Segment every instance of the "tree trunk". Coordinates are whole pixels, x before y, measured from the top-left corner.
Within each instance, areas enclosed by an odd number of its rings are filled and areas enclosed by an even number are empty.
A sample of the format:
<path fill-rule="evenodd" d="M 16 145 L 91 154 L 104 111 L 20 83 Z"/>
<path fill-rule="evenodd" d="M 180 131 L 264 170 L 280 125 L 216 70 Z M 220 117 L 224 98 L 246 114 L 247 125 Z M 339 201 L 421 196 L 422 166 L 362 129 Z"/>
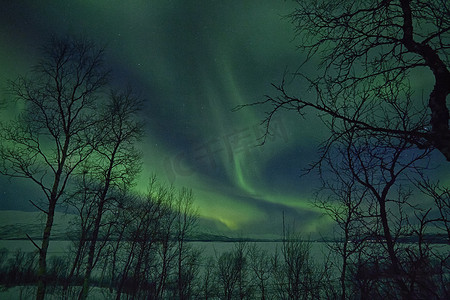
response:
<path fill-rule="evenodd" d="M 39 250 L 39 264 L 37 277 L 38 277 L 36 300 L 44 300 L 45 295 L 46 291 L 47 281 L 47 268 L 46 259 L 50 240 L 51 232 L 53 224 L 56 205 L 59 197 L 58 190 L 61 178 L 62 171 L 67 157 L 66 155 L 69 143 L 69 139 L 66 139 L 62 154 L 62 158 L 60 162 L 56 173 L 49 200 L 49 205 L 47 213 L 47 218 L 46 225 L 44 229 L 41 248 Z"/>
<path fill-rule="evenodd" d="M 395 276 L 397 277 L 396 280 L 399 286 L 402 293 L 402 298 L 406 300 L 412 300 L 412 298 L 408 288 L 402 278 L 403 274 L 397 257 L 395 252 L 394 243 L 391 233 L 387 217 L 386 206 L 386 202 L 384 197 L 379 199 L 380 209 L 380 216 L 382 223 L 383 228 L 384 236 L 386 240 L 386 244 L 389 257 L 391 262 L 391 266 Z"/>
<path fill-rule="evenodd" d="M 103 189 L 100 196 L 92 237 L 88 255 L 88 260 L 82 289 L 79 296 L 79 300 L 84 300 L 87 298 L 89 291 L 90 279 L 93 267 L 95 252 L 96 243 L 98 238 L 104 206 L 106 202 L 107 196 L 110 186 L 111 176 L 114 164 L 115 159 L 115 155 L 120 143 L 117 143 L 114 147 L 114 149 L 109 160 L 109 164 L 105 178 Z"/>
<path fill-rule="evenodd" d="M 39 250 L 39 256 L 38 275 L 37 273 L 38 279 L 38 285 L 36 297 L 37 300 L 43 300 L 45 296 L 47 283 L 47 267 L 46 260 L 49 244 L 52 226 L 53 226 L 54 215 L 56 204 L 56 197 L 52 197 L 49 204 L 49 209 L 47 213 L 47 218 L 46 225 L 44 229 L 41 248 Z"/>
<path fill-rule="evenodd" d="M 421 56 L 427 65 L 433 73 L 435 80 L 435 85 L 430 95 L 428 105 L 431 111 L 431 132 L 428 138 L 432 145 L 442 153 L 446 158 L 450 162 L 450 138 L 449 117 L 449 111 L 446 103 L 446 99 L 450 92 L 450 72 L 435 50 L 425 43 L 420 43 L 414 40 L 414 32 L 412 11 L 410 5 L 410 0 L 400 0 L 403 16 L 403 35 L 402 42 L 408 50 Z"/>
<path fill-rule="evenodd" d="M 81 255 L 82 252 L 86 242 L 86 230 L 82 229 L 80 240 L 78 241 L 78 245 L 73 263 L 68 276 L 67 277 L 66 282 L 63 290 L 67 290 L 71 280 L 74 275 L 76 270 L 80 268 L 79 265 L 80 265 Z"/>
<path fill-rule="evenodd" d="M 91 273 L 92 273 L 94 259 L 95 253 L 96 242 L 98 238 L 99 231 L 103 212 L 103 208 L 105 203 L 104 199 L 101 199 L 99 204 L 93 232 L 92 238 L 89 249 L 87 266 L 86 267 L 85 277 L 84 277 L 82 289 L 79 296 L 79 300 L 84 300 L 87 298 L 89 291 Z"/>

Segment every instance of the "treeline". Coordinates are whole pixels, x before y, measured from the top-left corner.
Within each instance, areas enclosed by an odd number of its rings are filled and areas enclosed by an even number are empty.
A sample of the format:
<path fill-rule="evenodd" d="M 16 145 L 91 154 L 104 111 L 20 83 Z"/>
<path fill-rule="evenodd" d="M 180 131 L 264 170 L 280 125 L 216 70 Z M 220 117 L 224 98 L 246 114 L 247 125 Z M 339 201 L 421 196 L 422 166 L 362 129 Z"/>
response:
<path fill-rule="evenodd" d="M 70 205 L 78 211 L 78 216 L 71 226 L 72 231 L 67 234 L 73 242 L 66 256 L 49 256 L 46 277 L 46 281 L 60 298 L 74 298 L 87 296 L 92 286 L 109 289 L 109 299 L 114 293 L 114 298 L 120 299 L 122 294 L 138 298 L 162 299 L 169 292 L 184 300 L 190 293 L 191 285 L 199 265 L 200 253 L 185 241 L 197 224 L 197 215 L 193 205 L 193 195 L 190 190 L 161 185 L 152 177 L 147 195 L 137 196 L 130 193 L 113 193 L 102 210 L 102 219 L 99 223 L 94 216 L 100 203 L 84 196 L 94 191 L 85 186 L 84 193 L 77 193 L 70 198 Z M 1 266 L 1 283 L 7 286 L 26 285 L 36 285 L 38 278 L 38 252 L 26 253 L 19 251 L 10 255 L 3 249 L 1 253 L 4 262 Z M 96 232 L 96 222 L 99 228 Z"/>
<path fill-rule="evenodd" d="M 346 298 L 342 298 L 340 282 L 342 274 L 342 262 L 333 251 L 326 251 L 320 255 L 313 250 L 313 243 L 301 239 L 298 235 L 285 233 L 283 240 L 276 248 L 268 251 L 261 243 L 235 242 L 232 250 L 219 252 L 212 256 L 206 256 L 202 250 L 183 240 L 183 226 L 190 223 L 184 223 L 182 214 L 162 212 L 160 219 L 142 218 L 144 214 L 133 211 L 134 206 L 128 213 L 136 213 L 127 223 L 130 227 L 124 228 L 122 219 L 109 223 L 114 229 L 103 232 L 117 238 L 113 241 L 106 241 L 99 245 L 90 284 L 92 298 L 117 299 L 288 299 L 401 299 L 401 291 L 398 286 L 398 280 L 389 269 L 389 262 L 382 254 L 382 243 L 368 242 L 362 247 L 358 257 L 349 262 L 345 276 Z M 83 288 L 88 246 L 80 239 L 72 246 L 68 256 L 54 256 L 49 259 L 48 292 L 54 299 L 77 299 Z M 7 251 L 1 249 L 0 254 L 3 262 L 0 266 L 1 283 L 7 286 L 19 286 L 25 298 L 34 293 L 36 280 L 37 254 L 17 251 L 8 255 Z M 445 299 L 448 294 L 448 271 L 437 256 L 422 262 L 420 273 L 410 273 L 409 284 L 419 283 L 416 290 L 421 292 L 418 298 Z M 181 198 L 174 198 L 175 202 L 163 204 L 164 208 L 157 203 L 139 203 L 154 212 L 167 209 L 167 205 L 176 205 L 188 199 L 182 190 Z M 412 252 L 411 245 L 403 245 L 404 254 Z M 403 262 L 415 263 L 405 256 Z M 334 244 L 329 244 L 330 250 Z"/>

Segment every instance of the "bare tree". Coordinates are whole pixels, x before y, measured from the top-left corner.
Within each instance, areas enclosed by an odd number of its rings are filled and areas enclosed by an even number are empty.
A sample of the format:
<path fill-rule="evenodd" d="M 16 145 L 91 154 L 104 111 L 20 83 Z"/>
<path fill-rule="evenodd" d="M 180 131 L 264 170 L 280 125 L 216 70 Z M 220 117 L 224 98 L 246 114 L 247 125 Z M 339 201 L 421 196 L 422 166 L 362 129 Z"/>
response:
<path fill-rule="evenodd" d="M 307 171 L 315 169 L 328 181 L 332 180 L 329 171 L 339 181 L 338 185 L 328 187 L 340 201 L 340 206 L 334 207 L 325 200 L 318 204 L 334 217 L 344 232 L 344 241 L 354 238 L 356 232 L 384 247 L 385 253 L 373 247 L 352 248 L 354 244 L 345 242 L 337 249 L 345 257 L 355 254 L 371 260 L 360 259 L 361 272 L 379 270 L 370 274 L 385 282 L 384 287 L 395 287 L 405 300 L 431 292 L 429 286 L 413 277 L 420 274 L 418 266 L 428 259 L 422 239 L 428 224 L 438 225 L 445 229 L 448 225 L 446 187 L 442 189 L 422 185 L 422 189 L 434 199 L 441 218 L 431 218 L 430 212 L 411 203 L 413 177 L 426 172 L 430 152 L 436 148 L 450 162 L 450 143 L 449 114 L 447 98 L 450 91 L 449 51 L 450 45 L 450 8 L 448 1 L 382 0 L 371 0 L 358 2 L 321 0 L 297 1 L 297 8 L 289 17 L 296 29 L 297 37 L 301 40 L 299 48 L 305 53 L 305 60 L 288 85 L 285 74 L 280 85 L 274 85 L 278 95 L 269 97 L 264 101 L 246 105 L 270 105 L 265 120 L 267 137 L 270 133 L 270 124 L 274 115 L 284 110 L 292 110 L 303 116 L 309 112 L 317 113 L 331 134 L 322 144 L 319 158 Z M 419 240 L 412 256 L 404 252 L 398 240 L 408 234 L 415 235 Z M 424 87 L 414 84 L 414 77 L 420 72 L 435 80 Z M 345 276 L 341 275 L 341 297 L 345 298 Z M 308 68 L 318 61 L 319 70 L 308 73 Z M 429 93 L 426 99 L 420 99 L 420 93 Z M 360 225 L 361 232 L 355 231 L 356 223 Z"/>
<path fill-rule="evenodd" d="M 195 230 L 198 220 L 198 214 L 197 210 L 193 205 L 194 197 L 192 191 L 186 188 L 182 188 L 179 192 L 175 205 L 176 223 L 177 258 L 177 281 L 178 299 L 189 299 L 192 292 L 192 282 L 195 277 L 196 267 L 196 261 L 198 258 L 198 253 L 190 245 L 186 243 L 187 238 L 191 237 Z"/>
<path fill-rule="evenodd" d="M 47 216 L 40 247 L 33 242 L 39 251 L 39 258 L 37 299 L 44 299 L 47 282 L 47 254 L 56 206 L 68 187 L 69 181 L 80 165 L 92 152 L 91 142 L 94 138 L 95 133 L 92 129 L 97 119 L 93 115 L 98 99 L 100 89 L 106 84 L 108 74 L 103 67 L 103 49 L 97 47 L 90 41 L 67 38 L 68 39 L 54 39 L 44 47 L 42 60 L 33 69 L 29 77 L 19 77 L 16 81 L 10 82 L 10 89 L 14 97 L 24 105 L 23 112 L 12 121 L 1 123 L 0 172 L 8 176 L 27 179 L 38 186 L 46 200 L 45 207 L 40 207 L 34 201 L 33 204 Z"/>
<path fill-rule="evenodd" d="M 238 281 L 238 268 L 242 267 L 237 264 L 234 253 L 232 251 L 228 251 L 221 254 L 217 259 L 216 273 L 215 276 L 217 283 L 221 290 L 221 295 L 223 299 L 229 300 L 234 299 L 236 290 L 236 286 Z"/>
<path fill-rule="evenodd" d="M 430 197 L 434 200 L 435 206 L 438 211 L 438 217 L 433 220 L 439 228 L 447 234 L 447 242 L 450 242 L 450 188 L 442 185 L 438 182 L 434 183 L 428 179 L 422 177 L 422 180 L 416 182 L 417 185 L 422 192 Z"/>
<path fill-rule="evenodd" d="M 236 243 L 233 251 L 236 268 L 237 282 L 237 293 L 240 299 L 252 299 L 253 289 L 249 277 L 249 272 L 248 249 L 248 243 L 244 241 L 240 241 Z"/>
<path fill-rule="evenodd" d="M 333 238 L 333 242 L 328 243 L 328 246 L 332 252 L 337 254 L 340 258 L 335 263 L 337 268 L 340 272 L 339 283 L 340 281 L 340 297 L 342 300 L 347 299 L 348 271 L 352 256 L 360 252 L 367 236 L 365 231 L 367 216 L 364 210 L 363 205 L 368 189 L 365 187 L 358 187 L 354 180 L 353 175 L 345 172 L 344 170 L 335 168 L 332 157 L 327 156 L 333 175 L 328 177 L 323 182 L 323 188 L 320 192 L 327 195 L 323 198 L 318 195 L 315 205 L 323 210 L 337 225 Z"/>
<path fill-rule="evenodd" d="M 161 228 L 163 219 L 167 217 L 168 210 L 166 206 L 168 191 L 164 186 L 157 186 L 156 177 L 151 177 L 149 191 L 147 196 L 143 198 L 139 197 L 135 198 L 124 206 L 120 207 L 117 213 L 120 217 L 116 226 L 116 234 L 118 234 L 114 251 L 114 256 L 111 276 L 118 278 L 115 280 L 116 294 L 116 299 L 120 299 L 123 292 L 126 291 L 134 296 L 138 296 L 142 291 L 152 298 L 159 299 L 160 295 L 157 290 L 158 286 L 160 273 L 156 271 L 159 262 L 157 258 L 157 249 L 160 242 Z"/>
<path fill-rule="evenodd" d="M 259 289 L 259 296 L 261 300 L 265 300 L 270 299 L 270 288 L 269 290 L 271 269 L 270 258 L 266 251 L 258 247 L 256 242 L 249 247 L 248 257 L 249 255 L 249 266 L 253 272 L 253 276 Z"/>
<path fill-rule="evenodd" d="M 89 291 L 89 282 L 94 263 L 95 251 L 103 216 L 106 208 L 107 202 L 113 199 L 114 191 L 121 190 L 128 190 L 132 185 L 134 180 L 140 169 L 140 154 L 136 149 L 134 145 L 140 138 L 142 134 L 142 124 L 136 120 L 136 114 L 140 108 L 140 102 L 132 93 L 130 89 L 123 93 L 112 92 L 105 109 L 101 114 L 101 118 L 96 127 L 101 137 L 102 138 L 93 145 L 94 150 L 93 154 L 88 161 L 90 175 L 99 182 L 99 188 L 92 200 L 96 202 L 96 209 L 90 242 L 86 271 L 82 290 L 79 299 L 86 299 Z"/>
<path fill-rule="evenodd" d="M 277 295 L 277 298 L 282 299 L 296 300 L 301 299 L 314 299 L 313 295 L 316 284 L 312 280 L 311 242 L 303 241 L 299 234 L 292 231 L 286 228 L 284 222 L 284 215 L 283 217 L 283 237 L 280 252 L 276 251 L 272 258 L 271 269 Z"/>
<path fill-rule="evenodd" d="M 71 246 L 69 253 L 69 260 L 71 260 L 71 266 L 63 288 L 66 292 L 74 277 L 77 278 L 80 276 L 81 268 L 85 261 L 87 255 L 89 234 L 92 230 L 94 221 L 95 207 L 93 199 L 95 198 L 95 188 L 92 187 L 97 185 L 88 174 L 87 170 L 81 172 L 81 175 L 77 177 L 77 181 L 76 185 L 80 187 L 75 188 L 75 192 L 68 196 L 65 202 L 70 206 L 74 208 L 79 218 L 70 221 L 71 229 L 68 233 L 68 237 L 73 243 Z"/>
<path fill-rule="evenodd" d="M 443 219 L 431 217 L 433 209 L 439 217 L 439 209 L 434 207 L 434 202 L 421 201 L 419 204 L 415 198 L 424 196 L 419 189 L 414 189 L 416 182 L 428 168 L 430 150 L 426 149 L 419 151 L 412 145 L 404 141 L 389 137 L 360 136 L 355 133 L 345 135 L 336 144 L 341 146 L 329 150 L 326 162 L 321 168 L 324 185 L 329 196 L 318 203 L 337 223 L 341 229 L 343 236 L 342 242 L 332 249 L 338 251 L 342 257 L 341 282 L 342 291 L 341 298 L 345 298 L 344 294 L 346 287 L 345 283 L 347 270 L 352 268 L 349 282 L 358 282 L 359 295 L 369 297 L 384 297 L 408 299 L 414 299 L 426 297 L 441 297 L 445 292 L 445 284 L 440 287 L 435 285 L 430 278 L 438 278 L 443 274 L 435 271 L 437 264 L 446 264 L 446 256 L 442 257 L 437 261 L 432 261 L 430 257 L 438 258 L 433 252 L 432 246 L 424 240 L 427 226 L 433 227 L 435 232 L 442 225 L 440 230 L 446 233 Z M 424 275 L 423 270 L 429 270 L 428 277 Z M 406 240 L 414 243 L 405 244 Z M 444 291 L 437 291 L 442 287 Z"/>
<path fill-rule="evenodd" d="M 115 229 L 113 248 L 111 252 L 113 257 L 111 277 L 115 277 L 116 299 L 120 299 L 122 293 L 127 293 L 134 298 L 164 299 L 168 296 L 183 299 L 191 299 L 194 295 L 196 281 L 198 277 L 200 253 L 185 243 L 194 228 L 197 221 L 196 211 L 193 205 L 193 195 L 190 190 L 183 188 L 178 191 L 173 187 L 158 183 L 154 175 L 150 180 L 148 194 L 144 197 L 137 197 L 121 208 L 114 214 L 119 216 Z"/>
<path fill-rule="evenodd" d="M 206 300 L 210 299 L 214 299 L 214 295 L 216 294 L 216 289 L 214 284 L 215 266 L 215 262 L 214 258 L 210 256 L 206 259 L 206 263 L 204 264 L 203 271 L 202 282 L 200 287 L 202 291 L 201 292 L 202 299 Z"/>
<path fill-rule="evenodd" d="M 355 139 L 353 134 L 346 143 L 346 163 L 356 183 L 368 189 L 368 194 L 365 198 L 369 198 L 375 210 L 367 215 L 374 217 L 376 227 L 380 229 L 379 234 L 377 229 L 373 230 L 375 237 L 380 234 L 389 259 L 389 268 L 386 272 L 393 275 L 393 279 L 396 283 L 403 299 L 411 299 L 415 297 L 414 285 L 407 284 L 406 273 L 398 254 L 398 237 L 405 234 L 406 218 L 404 208 L 408 203 L 409 194 L 404 192 L 400 183 L 407 178 L 407 174 L 426 168 L 427 164 L 423 161 L 429 153 L 427 150 L 416 152 L 412 150 L 406 141 L 384 140 L 388 145 L 381 143 L 373 143 L 371 138 Z"/>
<path fill-rule="evenodd" d="M 295 111 L 302 115 L 311 110 L 319 114 L 324 122 L 330 129 L 333 136 L 327 141 L 328 145 L 344 131 L 358 131 L 373 135 L 383 135 L 398 138 L 421 148 L 436 148 L 450 161 L 449 109 L 446 100 L 450 90 L 449 52 L 450 44 L 450 6 L 448 1 L 440 0 L 421 1 L 411 0 L 379 0 L 357 1 L 306 0 L 297 2 L 297 7 L 289 17 L 296 29 L 297 36 L 300 40 L 299 47 L 306 56 L 304 63 L 294 75 L 294 79 L 301 79 L 299 83 L 306 85 L 301 95 L 291 92 L 284 79 L 280 85 L 276 85 L 279 95 L 258 103 L 270 104 L 272 108 L 265 119 L 268 133 L 270 122 L 275 113 L 286 109 Z M 420 72 L 435 80 L 424 91 L 420 85 L 414 85 L 414 76 Z M 319 60 L 319 73 L 314 74 L 308 73 L 307 67 Z M 427 101 L 422 101 L 416 97 L 423 92 L 430 92 Z M 316 70 L 315 64 L 311 69 Z"/>

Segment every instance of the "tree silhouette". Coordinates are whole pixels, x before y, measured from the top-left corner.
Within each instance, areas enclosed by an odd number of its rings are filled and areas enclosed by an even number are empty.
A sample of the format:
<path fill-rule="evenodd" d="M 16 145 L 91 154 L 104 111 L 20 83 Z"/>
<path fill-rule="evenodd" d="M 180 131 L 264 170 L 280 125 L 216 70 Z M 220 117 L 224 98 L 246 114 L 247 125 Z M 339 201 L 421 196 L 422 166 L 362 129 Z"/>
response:
<path fill-rule="evenodd" d="M 437 257 L 424 240 L 425 229 L 429 226 L 437 230 L 448 229 L 448 188 L 429 181 L 426 175 L 431 150 L 437 149 L 450 162 L 450 136 L 447 97 L 450 92 L 449 50 L 450 44 L 450 7 L 448 1 L 374 0 L 355 2 L 347 1 L 309 0 L 297 2 L 296 10 L 288 16 L 296 28 L 297 38 L 301 40 L 299 47 L 307 56 L 288 84 L 286 73 L 280 85 L 274 85 L 278 95 L 268 96 L 266 100 L 236 107 L 236 109 L 256 105 L 269 105 L 264 122 L 266 126 L 265 138 L 270 135 L 272 117 L 284 110 L 292 110 L 303 116 L 312 112 L 318 115 L 330 133 L 321 146 L 319 158 L 307 171 L 317 170 L 322 177 L 328 198 L 315 203 L 335 220 L 342 231 L 344 242 L 331 249 L 338 252 L 342 260 L 340 281 L 341 299 L 349 298 L 347 274 L 360 276 L 362 294 L 395 297 L 409 299 L 433 295 L 446 295 L 445 284 L 440 285 L 443 291 L 437 291 L 435 283 L 426 282 L 436 280 L 437 276 L 424 277 L 422 271 L 433 266 L 430 257 L 435 256 L 444 266 L 448 260 Z M 430 203 L 412 204 L 411 194 L 423 196 L 414 185 L 433 198 L 436 207 L 425 207 Z M 419 241 L 406 250 L 399 240 L 408 235 L 416 237 Z M 426 80 L 416 84 L 419 74 Z M 395 288 L 397 294 L 389 293 L 388 288 Z M 364 240 L 377 241 L 372 246 Z"/>
<path fill-rule="evenodd" d="M 179 299 L 190 299 L 192 281 L 194 280 L 195 262 L 198 258 L 198 254 L 192 247 L 192 246 L 186 243 L 186 239 L 194 233 L 198 222 L 198 213 L 197 208 L 193 206 L 194 198 L 192 191 L 186 188 L 182 188 L 179 192 L 178 196 L 175 201 L 175 213 L 176 217 L 175 224 L 175 238 L 177 242 L 177 267 L 176 276 L 178 295 Z"/>
<path fill-rule="evenodd" d="M 270 133 L 270 122 L 274 114 L 284 109 L 295 111 L 304 116 L 309 111 L 315 111 L 330 130 L 332 134 L 323 149 L 327 149 L 343 132 L 360 131 L 374 136 L 381 135 L 388 136 L 407 141 L 419 148 L 437 149 L 450 161 L 450 152 L 449 108 L 446 102 L 450 89 L 449 55 L 450 41 L 450 7 L 448 1 L 438 0 L 425 1 L 405 0 L 373 0 L 358 2 L 345 1 L 311 0 L 297 2 L 297 8 L 289 17 L 296 29 L 297 36 L 300 40 L 299 48 L 307 55 L 302 65 L 294 75 L 294 80 L 299 80 L 307 86 L 301 95 L 290 91 L 285 79 L 278 85 L 274 85 L 279 94 L 256 104 L 270 104 L 271 108 L 266 116 L 267 133 Z M 420 93 L 429 93 L 427 99 L 417 99 Z M 314 70 L 312 74 L 307 71 L 308 65 Z M 422 91 L 423 82 L 429 85 Z M 434 79 L 434 83 L 428 83 L 428 79 Z M 422 82 L 417 84 L 419 74 Z M 319 63 L 319 72 L 314 71 Z"/>
<path fill-rule="evenodd" d="M 414 189 L 414 177 L 421 178 L 421 174 L 428 166 L 429 149 L 418 151 L 405 141 L 390 138 L 376 139 L 371 136 L 359 136 L 353 134 L 344 136 L 339 140 L 340 147 L 334 148 L 328 152 L 326 168 L 330 169 L 331 174 L 322 170 L 325 193 L 328 197 L 317 203 L 323 209 L 335 220 L 341 230 L 343 236 L 333 248 L 341 257 L 341 298 L 346 300 L 346 282 L 353 282 L 346 277 L 347 269 L 357 255 L 362 266 L 374 263 L 380 267 L 361 271 L 360 276 L 365 276 L 380 286 L 379 293 L 385 297 L 408 299 L 419 299 L 425 295 L 434 297 L 432 284 L 425 282 L 417 265 L 432 266 L 426 261 L 431 252 L 432 246 L 426 246 L 423 240 L 427 224 L 435 227 L 435 233 L 443 222 L 439 219 L 432 219 L 427 216 L 433 208 L 434 203 L 414 203 L 412 196 L 421 195 L 420 191 Z M 401 241 L 406 237 L 415 237 L 418 241 L 406 247 Z M 387 287 L 401 293 L 382 294 Z M 373 293 L 376 289 L 368 289 Z"/>
<path fill-rule="evenodd" d="M 86 299 L 89 291 L 89 282 L 93 267 L 96 245 L 98 239 L 103 216 L 105 212 L 107 203 L 114 199 L 113 194 L 119 190 L 126 191 L 133 185 L 133 181 L 140 170 L 140 154 L 135 147 L 135 143 L 142 137 L 142 123 L 136 121 L 136 115 L 140 109 L 141 104 L 140 100 L 133 95 L 130 88 L 124 93 L 112 92 L 104 109 L 100 114 L 100 120 L 95 127 L 101 137 L 98 141 L 94 141 L 93 152 L 89 159 L 85 163 L 85 167 L 89 174 L 99 182 L 98 187 L 95 191 L 95 195 L 91 201 L 95 202 L 96 211 L 94 217 L 94 222 L 90 239 L 90 244 L 83 287 L 80 295 L 80 299 Z"/>
<path fill-rule="evenodd" d="M 47 282 L 47 256 L 56 205 L 64 196 L 69 184 L 69 180 L 76 172 L 79 167 L 89 156 L 93 150 L 91 142 L 96 139 L 96 132 L 92 129 L 97 121 L 94 115 L 101 88 L 107 83 L 108 72 L 103 68 L 103 49 L 96 47 L 91 41 L 69 38 L 54 38 L 44 47 L 42 60 L 33 68 L 29 76 L 20 77 L 15 81 L 10 82 L 10 89 L 13 96 L 25 106 L 22 112 L 13 121 L 1 123 L 0 172 L 8 176 L 27 179 L 38 186 L 46 200 L 44 208 L 33 202 L 47 217 L 40 246 L 33 242 L 39 251 L 38 284 L 37 299 L 44 299 Z"/>
<path fill-rule="evenodd" d="M 253 272 L 253 275 L 255 279 L 255 285 L 258 287 L 261 300 L 265 300 L 268 299 L 268 284 L 270 281 L 271 264 L 270 257 L 267 252 L 262 249 L 258 247 L 256 243 L 250 245 L 248 254 L 249 258 L 249 263 L 250 267 Z"/>
<path fill-rule="evenodd" d="M 337 167 L 334 162 L 339 161 L 329 153 L 326 158 L 334 177 L 324 179 L 322 188 L 316 199 L 315 205 L 321 209 L 337 224 L 337 228 L 333 230 L 334 235 L 333 242 L 328 243 L 329 249 L 339 257 L 338 261 L 334 262 L 340 273 L 339 281 L 340 285 L 340 299 L 347 299 L 348 291 L 348 270 L 353 256 L 362 252 L 362 248 L 366 239 L 365 230 L 367 224 L 366 220 L 367 216 L 364 211 L 363 206 L 363 202 L 366 198 L 368 192 L 368 188 L 364 186 L 358 186 L 352 173 L 344 170 L 340 167 Z"/>

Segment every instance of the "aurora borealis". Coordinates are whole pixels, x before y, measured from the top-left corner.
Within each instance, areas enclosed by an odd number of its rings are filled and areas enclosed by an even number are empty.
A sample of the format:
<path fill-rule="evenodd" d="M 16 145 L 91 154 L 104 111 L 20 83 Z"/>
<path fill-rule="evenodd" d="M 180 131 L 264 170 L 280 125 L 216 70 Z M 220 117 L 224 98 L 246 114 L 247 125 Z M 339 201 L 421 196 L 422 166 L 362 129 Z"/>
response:
<path fill-rule="evenodd" d="M 0 57 L 2 98 L 8 97 L 5 81 L 27 72 L 39 58 L 39 46 L 52 35 L 81 35 L 106 46 L 107 64 L 112 70 L 112 84 L 121 87 L 129 83 L 145 101 L 145 108 L 142 113 L 146 126 L 146 135 L 140 146 L 143 153 L 143 171 L 136 187 L 138 191 L 145 192 L 148 177 L 155 173 L 164 182 L 193 189 L 201 217 L 209 230 L 237 234 L 266 236 L 280 233 L 282 211 L 305 233 L 314 233 L 326 228 L 328 222 L 310 203 L 316 182 L 312 176 L 300 178 L 301 170 L 314 158 L 316 146 L 324 134 L 320 122 L 312 117 L 299 121 L 296 115 L 287 114 L 274 120 L 271 129 L 272 134 L 263 146 L 258 146 L 265 127 L 260 124 L 265 115 L 263 107 L 251 107 L 233 112 L 236 106 L 261 100 L 273 91 L 271 84 L 279 81 L 287 67 L 295 69 L 301 61 L 301 54 L 296 51 L 293 28 L 287 19 L 283 18 L 292 8 L 293 3 L 284 1 L 215 1 L 153 0 L 148 1 L 10 1 L 3 3 L 0 14 Z M 18 180 L 10 183 L 3 177 L 2 209 L 33 210 L 27 202 L 34 190 Z"/>

